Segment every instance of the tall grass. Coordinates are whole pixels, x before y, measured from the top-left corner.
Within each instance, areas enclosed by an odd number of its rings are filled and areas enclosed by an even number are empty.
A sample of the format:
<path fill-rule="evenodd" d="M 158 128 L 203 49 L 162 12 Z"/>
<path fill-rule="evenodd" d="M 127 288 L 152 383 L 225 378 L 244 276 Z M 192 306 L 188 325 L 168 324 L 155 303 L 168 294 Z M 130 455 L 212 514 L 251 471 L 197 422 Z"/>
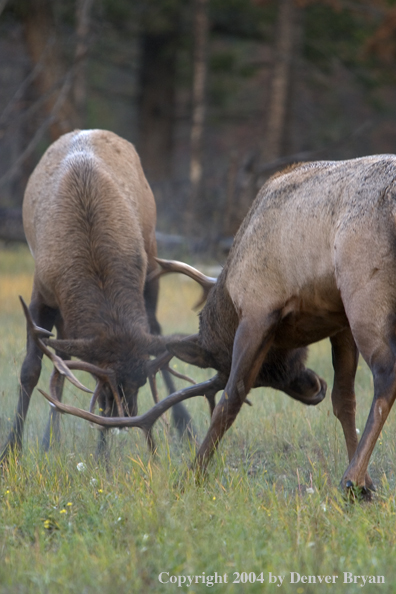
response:
<path fill-rule="evenodd" d="M 344 500 L 337 486 L 348 462 L 341 428 L 332 413 L 329 395 L 318 407 L 306 407 L 273 390 L 256 390 L 251 393 L 252 408 L 245 406 L 221 444 L 206 479 L 198 484 L 188 468 L 193 452 L 187 443 L 181 443 L 174 432 L 157 423 L 158 456 L 150 460 L 142 434 L 136 430 L 113 432 L 110 470 L 94 460 L 97 431 L 80 419 L 62 416 L 62 445 L 45 455 L 39 446 L 49 408 L 37 391 L 33 395 L 24 437 L 24 454 L 7 465 L 0 479 L 0 593 L 70 593 L 205 592 L 210 576 L 227 574 L 229 582 L 212 586 L 218 592 L 255 592 L 278 591 L 277 585 L 268 582 L 269 574 L 285 577 L 279 592 L 360 592 L 362 582 L 343 584 L 344 574 L 384 576 L 385 584 L 365 584 L 367 592 L 393 592 L 396 584 L 395 546 L 396 534 L 394 415 L 388 420 L 373 455 L 370 470 L 379 490 L 372 504 L 350 504 Z M 27 250 L 0 252 L 0 442 L 6 439 L 16 404 L 19 371 L 25 351 L 25 324 L 17 295 L 30 296 L 33 265 Z M 196 332 L 197 318 L 190 308 L 200 295 L 193 283 L 175 276 L 162 279 L 159 317 L 165 332 Z M 372 380 L 368 368 L 361 361 L 357 378 L 358 428 L 362 431 L 372 398 Z M 332 385 L 330 346 L 325 341 L 311 348 L 310 365 Z M 187 403 L 201 439 L 209 424 L 207 403 L 201 397 Z M 339 576 L 334 584 L 291 582 L 291 571 L 304 576 Z M 87 396 L 66 385 L 64 400 L 87 407 Z M 172 364 L 200 382 L 211 374 L 173 360 Z M 195 582 L 188 587 L 170 583 L 161 584 L 157 576 L 162 573 L 164 581 L 170 576 L 194 576 Z M 47 389 L 50 367 L 46 361 L 39 385 Z M 146 387 L 140 397 L 141 410 L 151 405 L 150 396 Z M 241 571 L 247 583 L 231 583 Z"/>

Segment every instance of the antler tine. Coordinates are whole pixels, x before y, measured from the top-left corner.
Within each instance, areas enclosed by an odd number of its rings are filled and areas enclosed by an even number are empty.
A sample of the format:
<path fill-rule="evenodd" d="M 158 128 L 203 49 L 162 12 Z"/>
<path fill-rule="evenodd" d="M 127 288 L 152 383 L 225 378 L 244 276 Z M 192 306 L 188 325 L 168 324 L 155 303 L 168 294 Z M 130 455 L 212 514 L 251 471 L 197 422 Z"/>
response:
<path fill-rule="evenodd" d="M 177 272 L 184 274 L 188 276 L 203 286 L 213 287 L 218 282 L 216 278 L 207 276 L 193 267 L 185 263 L 174 260 L 164 260 L 166 259 L 155 258 L 161 268 L 154 271 L 149 275 L 148 280 L 161 276 L 168 273 Z"/>
<path fill-rule="evenodd" d="M 161 370 L 161 371 L 166 370 L 171 374 L 176 377 L 180 379 L 182 379 L 194 385 L 196 385 L 196 384 L 195 380 L 188 376 L 177 372 L 168 365 L 165 365 Z"/>
<path fill-rule="evenodd" d="M 155 376 L 158 371 L 167 366 L 174 355 L 167 351 L 163 351 L 165 352 L 158 356 L 153 360 L 147 361 L 146 366 L 146 370 L 148 377 Z"/>
<path fill-rule="evenodd" d="M 90 374 L 99 378 L 99 379 L 108 381 L 110 376 L 113 374 L 113 370 L 100 367 L 90 363 L 84 361 L 78 360 L 67 360 L 65 362 L 70 369 L 84 371 Z"/>
<path fill-rule="evenodd" d="M 185 263 L 178 261 L 155 258 L 161 268 L 155 270 L 146 278 L 149 281 L 168 273 L 177 272 L 184 274 L 188 276 L 200 284 L 203 290 L 203 295 L 193 307 L 194 310 L 198 309 L 206 300 L 210 290 L 216 284 L 217 280 L 216 278 L 207 276 L 193 267 Z"/>
<path fill-rule="evenodd" d="M 58 372 L 68 378 L 70 382 L 80 389 L 91 394 L 92 391 L 84 386 L 71 372 L 69 368 L 71 362 L 66 363 L 62 358 L 51 352 L 47 346 L 42 342 L 41 338 L 48 338 L 54 335 L 47 330 L 39 327 L 34 323 L 27 305 L 21 296 L 19 296 L 27 322 L 28 329 L 31 336 L 43 353 L 51 360 Z"/>
<path fill-rule="evenodd" d="M 37 326 L 32 319 L 29 309 L 22 297 L 20 295 L 20 299 L 27 322 L 30 334 L 43 353 L 47 355 L 54 365 L 58 372 L 68 378 L 70 382 L 80 389 L 88 393 L 93 393 L 91 389 L 86 388 L 70 371 L 71 369 L 84 371 L 89 373 L 94 376 L 98 377 L 100 381 L 106 380 L 109 384 L 111 389 L 117 406 L 118 414 L 122 416 L 124 411 L 118 391 L 114 381 L 114 372 L 110 369 L 104 369 L 84 361 L 66 361 L 51 351 L 43 342 L 40 338 L 48 338 L 54 335 L 52 333 Z M 94 393 L 90 406 L 94 406 L 97 398 Z"/>
<path fill-rule="evenodd" d="M 98 378 L 103 384 L 103 380 L 107 381 L 112 391 L 113 396 L 116 403 L 119 416 L 123 416 L 124 410 L 118 391 L 114 378 L 114 370 L 104 368 L 104 369 L 90 363 L 83 361 L 68 361 L 65 362 L 70 369 L 85 371 Z"/>
<path fill-rule="evenodd" d="M 146 363 L 146 370 L 149 381 L 151 393 L 155 404 L 159 402 L 158 398 L 158 394 L 156 380 L 156 375 L 159 370 L 165 365 L 167 365 L 173 356 L 173 355 L 166 351 L 160 355 L 153 360 Z"/>
<path fill-rule="evenodd" d="M 29 330 L 32 336 L 35 341 L 40 338 L 47 338 L 55 336 L 49 331 L 40 327 L 35 324 L 32 318 L 28 307 L 22 296 L 19 296 L 20 301 L 22 306 Z"/>
<path fill-rule="evenodd" d="M 101 387 L 103 386 L 103 381 L 99 380 L 97 384 L 91 399 L 89 408 L 89 412 L 93 413 L 95 407 L 97 402 Z M 52 391 L 49 392 L 52 394 Z"/>
<path fill-rule="evenodd" d="M 156 404 L 159 402 L 158 395 L 156 380 L 155 374 L 150 374 L 148 377 L 151 391 L 155 405 Z"/>
<path fill-rule="evenodd" d="M 136 417 L 102 417 L 78 408 L 62 403 L 52 396 L 40 389 L 41 394 L 49 401 L 51 405 L 56 407 L 60 412 L 73 415 L 106 428 L 139 427 L 147 434 L 161 415 L 174 405 L 185 400 L 195 396 L 203 396 L 217 388 L 217 391 L 224 387 L 224 383 L 220 381 L 217 375 L 211 379 L 191 387 L 185 388 L 174 393 L 157 403 L 154 407 L 144 414 Z"/>
<path fill-rule="evenodd" d="M 149 378 L 155 376 L 158 371 L 162 371 L 166 370 L 173 375 L 190 383 L 195 385 L 197 383 L 192 378 L 186 375 L 179 373 L 172 369 L 169 365 L 170 360 L 172 359 L 174 355 L 166 351 L 151 361 L 148 362 L 146 366 L 147 373 Z"/>

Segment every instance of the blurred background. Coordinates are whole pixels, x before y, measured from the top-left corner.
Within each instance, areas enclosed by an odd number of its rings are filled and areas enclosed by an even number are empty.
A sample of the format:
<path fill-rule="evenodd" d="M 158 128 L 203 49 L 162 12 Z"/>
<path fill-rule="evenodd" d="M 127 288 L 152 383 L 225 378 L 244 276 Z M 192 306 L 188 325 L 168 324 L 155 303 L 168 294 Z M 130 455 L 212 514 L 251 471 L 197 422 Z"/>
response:
<path fill-rule="evenodd" d="M 3 242 L 23 241 L 20 210 L 26 181 L 46 148 L 62 134 L 76 128 L 101 128 L 111 130 L 135 144 L 157 201 L 159 253 L 173 248 L 188 254 L 207 253 L 220 261 L 263 181 L 289 163 L 306 160 L 351 158 L 367 154 L 396 153 L 396 0 L 0 0 L 0 238 Z"/>

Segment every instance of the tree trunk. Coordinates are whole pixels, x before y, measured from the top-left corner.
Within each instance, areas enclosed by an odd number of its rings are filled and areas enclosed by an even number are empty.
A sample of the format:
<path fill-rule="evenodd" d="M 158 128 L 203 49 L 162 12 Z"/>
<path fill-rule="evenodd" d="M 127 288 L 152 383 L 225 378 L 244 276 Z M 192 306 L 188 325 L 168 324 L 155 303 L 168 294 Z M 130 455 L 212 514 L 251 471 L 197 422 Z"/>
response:
<path fill-rule="evenodd" d="M 8 0 L 0 0 L 0 16 L 3 11 L 6 5 Z"/>
<path fill-rule="evenodd" d="M 266 162 L 274 160 L 282 156 L 286 137 L 286 126 L 289 103 L 289 97 L 291 86 L 292 66 L 296 41 L 295 22 L 297 9 L 293 0 L 279 0 L 278 18 L 276 30 L 275 53 L 266 118 L 265 132 L 261 152 L 261 161 Z"/>
<path fill-rule="evenodd" d="M 56 107 L 57 114 L 50 126 L 50 133 L 52 141 L 56 140 L 59 136 L 75 128 L 77 121 L 76 113 L 70 98 L 70 93 L 65 93 L 60 105 L 57 101 L 59 97 L 59 90 L 66 75 L 66 69 L 62 61 L 57 40 L 51 0 L 30 0 L 30 6 L 24 17 L 24 31 L 27 47 L 34 65 L 41 63 L 41 70 L 36 79 L 38 91 L 41 96 L 47 96 L 45 107 L 47 114 L 51 114 Z"/>
<path fill-rule="evenodd" d="M 192 106 L 191 149 L 190 172 L 190 179 L 191 189 L 185 215 L 187 236 L 193 231 L 194 209 L 195 205 L 200 198 L 202 186 L 203 172 L 203 136 L 206 113 L 206 97 L 207 75 L 209 19 L 208 16 L 208 0 L 195 0 L 194 21 L 194 64 L 193 73 Z"/>
<path fill-rule="evenodd" d="M 238 204 L 239 220 L 241 221 L 249 209 L 259 189 L 264 182 L 267 176 L 260 173 L 264 165 L 276 160 L 283 156 L 287 141 L 287 130 L 290 123 L 290 98 L 292 85 L 293 71 L 292 67 L 295 56 L 296 49 L 299 44 L 299 24 L 297 20 L 298 9 L 295 4 L 295 0 L 278 0 L 278 16 L 275 30 L 274 55 L 271 78 L 265 112 L 265 120 L 261 136 L 262 140 L 259 144 L 259 149 L 256 154 L 250 155 L 246 160 L 246 166 L 242 166 L 241 175 L 242 181 L 238 198 Z"/>
<path fill-rule="evenodd" d="M 74 103 L 77 114 L 77 124 L 79 128 L 85 128 L 87 116 L 86 109 L 86 61 L 89 44 L 90 20 L 90 14 L 94 0 L 77 0 L 76 13 L 76 31 L 77 39 L 75 55 L 76 66 L 76 70 L 73 87 Z"/>
<path fill-rule="evenodd" d="M 142 37 L 142 49 L 140 83 L 138 146 L 138 150 L 145 173 L 150 181 L 160 181 L 169 177 L 172 171 L 173 134 L 174 124 L 175 102 L 176 52 L 178 31 L 176 26 L 172 33 L 158 34 L 144 33 Z"/>

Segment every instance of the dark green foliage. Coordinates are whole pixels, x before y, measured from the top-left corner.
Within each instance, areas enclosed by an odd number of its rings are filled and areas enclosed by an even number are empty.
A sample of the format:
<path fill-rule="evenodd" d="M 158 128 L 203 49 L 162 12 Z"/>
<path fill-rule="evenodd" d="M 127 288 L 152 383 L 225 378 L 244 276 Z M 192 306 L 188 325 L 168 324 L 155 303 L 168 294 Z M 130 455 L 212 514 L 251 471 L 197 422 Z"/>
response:
<path fill-rule="evenodd" d="M 304 23 L 304 54 L 307 59 L 324 70 L 329 71 L 334 62 L 338 60 L 351 67 L 355 66 L 362 62 L 364 45 L 367 40 L 374 30 L 375 22 L 367 18 L 366 13 L 356 12 L 349 10 L 336 10 L 326 4 L 316 3 L 306 8 Z"/>
<path fill-rule="evenodd" d="M 275 20 L 277 11 L 277 7 L 276 2 L 270 2 L 264 6 L 259 6 L 252 1 L 240 0 L 211 0 L 210 5 L 210 11 L 213 29 L 224 34 L 253 39 L 258 38 L 262 39 L 268 36 L 271 26 Z"/>

